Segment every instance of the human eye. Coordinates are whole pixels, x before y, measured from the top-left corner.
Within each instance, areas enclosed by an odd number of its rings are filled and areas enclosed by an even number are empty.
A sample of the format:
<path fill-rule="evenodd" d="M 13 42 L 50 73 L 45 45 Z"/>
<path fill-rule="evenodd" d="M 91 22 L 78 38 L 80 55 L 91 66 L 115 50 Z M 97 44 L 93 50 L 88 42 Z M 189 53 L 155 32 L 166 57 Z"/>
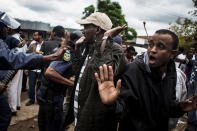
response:
<path fill-rule="evenodd" d="M 158 48 L 161 50 L 165 49 L 165 45 L 164 47 L 163 43 L 158 43 Z"/>
<path fill-rule="evenodd" d="M 149 47 L 151 48 L 155 45 L 154 44 L 152 40 L 149 40 L 148 43 L 149 43 Z"/>

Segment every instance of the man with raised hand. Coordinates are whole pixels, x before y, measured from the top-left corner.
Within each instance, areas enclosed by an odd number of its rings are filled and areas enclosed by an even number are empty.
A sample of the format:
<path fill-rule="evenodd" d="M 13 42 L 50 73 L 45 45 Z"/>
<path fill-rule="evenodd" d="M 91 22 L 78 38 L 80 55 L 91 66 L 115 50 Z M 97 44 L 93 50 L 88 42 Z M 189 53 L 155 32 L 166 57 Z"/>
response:
<path fill-rule="evenodd" d="M 84 26 L 83 32 L 84 36 L 77 41 L 75 45 L 75 50 L 71 52 L 73 70 L 76 78 L 75 83 L 74 109 L 75 121 L 75 131 L 86 131 L 90 130 L 99 131 L 112 131 L 116 130 L 117 122 L 114 118 L 114 113 L 111 113 L 102 103 L 99 96 L 97 88 L 97 83 L 94 77 L 94 72 L 98 70 L 99 66 L 100 66 L 106 63 L 112 66 L 115 72 L 115 78 L 118 78 L 118 74 L 124 69 L 124 66 L 127 62 L 124 56 L 123 50 L 122 50 L 121 46 L 114 42 L 113 42 L 112 38 L 120 33 L 127 26 L 118 27 L 114 29 L 111 29 L 112 23 L 108 16 L 106 14 L 99 12 L 95 12 L 85 19 L 78 21 L 78 23 Z"/>
<path fill-rule="evenodd" d="M 111 66 L 107 67 L 105 64 L 99 68 L 100 72 L 100 78 L 98 73 L 94 73 L 98 84 L 98 89 L 100 96 L 101 100 L 111 111 L 116 113 L 117 120 L 120 122 L 119 131 L 148 131 L 152 130 L 167 131 L 168 129 L 168 121 L 169 117 L 179 117 L 186 112 L 196 109 L 197 105 L 197 96 L 192 97 L 186 100 L 181 102 L 177 102 L 175 93 L 176 81 L 176 72 L 175 65 L 173 59 L 177 51 L 178 41 L 178 37 L 172 32 L 168 30 L 162 29 L 157 31 L 149 41 L 148 51 L 145 53 L 137 57 L 133 62 L 129 64 L 125 72 L 122 76 L 122 79 L 118 81 L 115 88 L 113 76 L 113 71 Z"/>

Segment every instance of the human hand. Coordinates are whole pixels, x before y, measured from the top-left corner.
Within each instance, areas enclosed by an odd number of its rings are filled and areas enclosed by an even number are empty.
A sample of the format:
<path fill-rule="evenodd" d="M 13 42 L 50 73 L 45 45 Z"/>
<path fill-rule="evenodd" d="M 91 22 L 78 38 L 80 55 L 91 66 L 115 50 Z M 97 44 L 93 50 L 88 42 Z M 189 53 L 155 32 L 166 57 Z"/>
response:
<path fill-rule="evenodd" d="M 43 55 L 45 53 L 41 51 L 39 51 L 35 53 L 38 54 Z"/>
<path fill-rule="evenodd" d="M 43 60 L 44 64 L 45 62 L 49 62 L 57 60 L 62 60 L 64 54 L 67 48 L 66 48 L 68 40 L 64 38 L 62 38 L 61 45 L 61 47 L 54 53 L 50 55 L 47 55 L 43 56 Z"/>
<path fill-rule="evenodd" d="M 107 66 L 105 63 L 104 65 L 99 67 L 100 75 L 100 79 L 97 72 L 96 74 L 95 72 L 95 77 L 97 81 L 98 85 L 98 88 L 101 100 L 103 104 L 113 104 L 117 98 L 120 93 L 121 84 L 121 80 L 118 80 L 117 85 L 116 83 L 116 87 L 115 89 L 113 77 L 114 77 L 112 66 L 109 66 L 109 73 L 107 67 Z M 103 71 L 104 69 L 104 73 Z"/>
<path fill-rule="evenodd" d="M 68 41 L 68 38 L 64 39 L 66 38 L 62 38 L 61 45 L 61 47 L 53 54 L 52 55 L 52 60 L 61 60 L 66 50 L 67 45 Z"/>
<path fill-rule="evenodd" d="M 4 92 L 7 87 L 6 85 L 0 82 L 0 94 Z"/>
<path fill-rule="evenodd" d="M 180 105 L 183 111 L 188 112 L 194 110 L 196 110 L 197 108 L 197 95 L 196 95 L 188 99 L 186 99 L 186 100 L 181 102 Z"/>
<path fill-rule="evenodd" d="M 109 30 L 104 33 L 104 36 L 114 37 L 120 33 L 122 31 L 128 27 L 125 25 L 121 26 L 119 26 L 111 29 Z"/>
<path fill-rule="evenodd" d="M 76 49 L 85 41 L 85 37 L 83 36 L 77 40 L 75 44 L 75 49 Z"/>
<path fill-rule="evenodd" d="M 66 29 L 65 31 L 64 35 L 65 34 L 64 38 L 68 40 L 66 41 L 70 41 L 70 34 Z"/>
<path fill-rule="evenodd" d="M 73 82 L 75 81 L 75 77 L 70 77 L 70 79 L 69 80 Z"/>
<path fill-rule="evenodd" d="M 28 74 L 28 70 L 24 70 L 25 75 L 27 76 Z"/>

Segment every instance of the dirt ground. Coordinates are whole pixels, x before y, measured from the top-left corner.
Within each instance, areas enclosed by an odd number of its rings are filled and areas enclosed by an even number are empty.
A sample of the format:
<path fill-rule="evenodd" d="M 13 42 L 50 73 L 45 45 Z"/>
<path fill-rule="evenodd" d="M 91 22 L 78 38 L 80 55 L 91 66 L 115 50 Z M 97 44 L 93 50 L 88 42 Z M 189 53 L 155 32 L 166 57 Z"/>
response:
<path fill-rule="evenodd" d="M 25 104 L 28 100 L 28 91 L 24 92 L 22 92 L 21 97 L 21 108 L 18 112 L 17 110 L 17 116 L 12 117 L 11 123 L 8 129 L 8 131 L 39 131 L 37 121 L 37 119 L 38 105 L 36 104 L 32 106 L 25 106 Z"/>
<path fill-rule="evenodd" d="M 26 91 L 27 92 L 22 92 L 21 97 L 21 108 L 18 112 L 17 110 L 17 116 L 12 117 L 12 119 L 10 125 L 8 129 L 8 131 L 39 131 L 38 126 L 38 118 L 37 120 L 38 112 L 38 105 L 36 104 L 29 106 L 25 106 L 25 105 L 28 101 L 28 92 Z M 75 126 L 71 125 L 64 131 L 74 131 L 74 127 Z"/>
<path fill-rule="evenodd" d="M 30 119 L 22 121 L 21 121 L 14 125 L 9 126 L 8 131 L 39 131 L 37 121 L 37 117 L 35 117 Z"/>

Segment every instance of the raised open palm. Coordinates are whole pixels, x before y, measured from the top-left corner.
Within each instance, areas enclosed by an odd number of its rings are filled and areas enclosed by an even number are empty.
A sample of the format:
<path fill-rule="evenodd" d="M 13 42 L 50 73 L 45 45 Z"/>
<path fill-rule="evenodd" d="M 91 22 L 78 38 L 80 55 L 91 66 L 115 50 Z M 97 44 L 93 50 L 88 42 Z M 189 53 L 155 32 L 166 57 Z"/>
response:
<path fill-rule="evenodd" d="M 120 92 L 121 82 L 121 80 L 118 80 L 116 87 L 115 89 L 113 78 L 114 77 L 113 73 L 113 70 L 111 66 L 109 66 L 109 72 L 107 66 L 107 65 L 103 64 L 105 65 L 99 67 L 100 75 L 100 79 L 97 72 L 96 74 L 95 72 L 95 77 L 97 81 L 98 85 L 98 88 L 101 100 L 104 104 L 113 104 L 114 102 L 117 98 Z"/>

